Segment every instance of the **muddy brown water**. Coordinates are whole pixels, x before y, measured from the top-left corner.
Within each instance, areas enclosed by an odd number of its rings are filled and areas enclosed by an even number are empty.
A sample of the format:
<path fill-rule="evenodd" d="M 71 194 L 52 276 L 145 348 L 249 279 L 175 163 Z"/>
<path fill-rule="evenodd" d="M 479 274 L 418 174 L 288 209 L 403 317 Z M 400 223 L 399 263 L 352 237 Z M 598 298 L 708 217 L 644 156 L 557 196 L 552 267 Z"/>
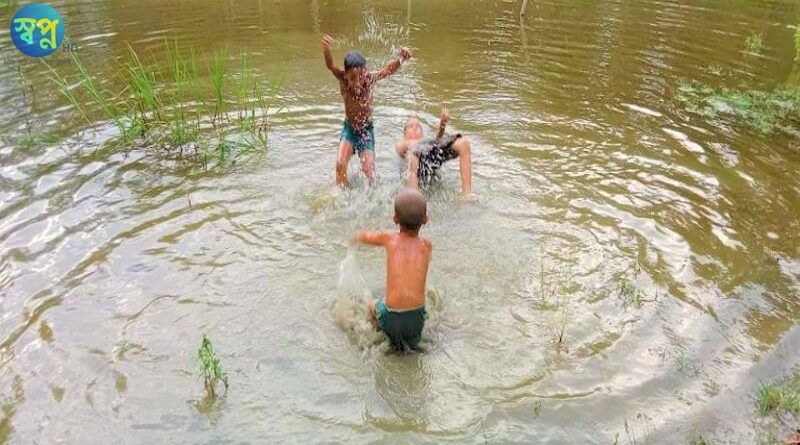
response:
<path fill-rule="evenodd" d="M 9 443 L 615 443 L 686 443 L 695 431 L 731 443 L 755 443 L 754 398 L 759 382 L 779 379 L 798 367 L 800 344 L 800 153 L 797 140 L 687 113 L 674 96 L 680 78 L 697 79 L 714 85 L 768 87 L 783 83 L 793 70 L 792 24 L 797 24 L 800 5 L 791 1 L 532 1 L 523 21 L 518 16 L 519 1 L 139 1 L 50 2 L 60 12 L 80 56 L 101 83 L 115 83 L 129 43 L 152 62 L 165 64 L 164 37 L 204 55 L 227 47 L 235 74 L 237 53 L 247 52 L 261 80 L 285 79 L 280 95 L 287 109 L 273 116 L 267 151 L 239 157 L 234 165 L 205 171 L 193 163 L 166 159 L 151 148 L 120 148 L 107 144 L 115 129 L 100 119 L 90 130 L 58 95 L 41 66 L 22 70 L 36 88 L 32 106 L 25 107 L 16 67 L 0 66 L 0 419 L 0 442 Z M 438 307 L 426 330 L 426 353 L 405 357 L 384 354 L 385 346 L 339 330 L 333 308 L 342 298 L 339 273 L 350 233 L 357 228 L 390 229 L 391 194 L 399 185 L 399 164 L 391 150 L 406 116 L 417 111 L 432 133 L 441 104 L 450 108 L 453 128 L 473 141 L 476 202 L 459 203 L 456 165 L 447 166 L 430 202 L 431 223 L 423 230 L 435 243 L 429 282 Z M 400 45 L 412 47 L 414 59 L 377 89 L 375 114 L 379 184 L 371 188 L 357 178 L 348 194 L 333 187 L 334 157 L 343 113 L 336 84 L 324 67 L 318 39 L 325 31 L 337 37 L 336 60 L 350 47 L 361 48 L 374 66 L 387 60 Z M 205 406 L 196 352 L 203 332 L 211 337 L 232 383 L 227 396 L 212 407 Z M 383 253 L 362 248 L 356 256 L 366 286 L 376 291 L 383 285 Z M 57 139 L 29 147 L 21 143 L 27 122 Z M 755 32 L 763 35 L 762 56 L 744 56 L 745 39 Z M 4 24 L 0 40 L 3 58 L 20 58 Z M 5 25 L 21 4 L 2 8 Z"/>

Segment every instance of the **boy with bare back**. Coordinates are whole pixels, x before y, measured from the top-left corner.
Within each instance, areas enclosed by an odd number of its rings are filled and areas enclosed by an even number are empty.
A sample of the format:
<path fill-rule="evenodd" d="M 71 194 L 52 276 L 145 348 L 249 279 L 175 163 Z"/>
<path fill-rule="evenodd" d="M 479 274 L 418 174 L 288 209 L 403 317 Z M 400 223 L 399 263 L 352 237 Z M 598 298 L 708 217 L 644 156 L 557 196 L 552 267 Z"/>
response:
<path fill-rule="evenodd" d="M 404 189 L 396 195 L 394 202 L 395 211 L 394 222 L 400 226 L 399 231 L 372 232 L 358 231 L 353 238 L 353 242 L 384 247 L 387 260 L 387 280 L 385 297 L 371 302 L 368 308 L 370 319 L 376 330 L 383 331 L 387 336 L 393 349 L 401 351 L 416 349 L 420 340 L 426 312 L 425 305 L 426 282 L 432 249 L 431 241 L 419 236 L 419 230 L 427 221 L 427 204 L 425 198 L 419 191 L 412 189 Z"/>
<path fill-rule="evenodd" d="M 376 83 L 398 71 L 402 63 L 412 57 L 410 52 L 406 47 L 401 48 L 399 57 L 392 60 L 382 69 L 375 71 L 366 71 L 366 60 L 360 53 L 353 51 L 348 52 L 344 60 L 344 69 L 335 65 L 330 50 L 333 40 L 332 36 L 324 35 L 321 40 L 326 66 L 339 82 L 341 94 L 343 98 L 346 116 L 341 133 L 336 165 L 336 182 L 341 187 L 345 187 L 347 180 L 347 167 L 350 159 L 354 152 L 360 157 L 364 174 L 372 181 L 374 174 L 374 134 L 372 118 L 373 110 L 373 90 Z"/>

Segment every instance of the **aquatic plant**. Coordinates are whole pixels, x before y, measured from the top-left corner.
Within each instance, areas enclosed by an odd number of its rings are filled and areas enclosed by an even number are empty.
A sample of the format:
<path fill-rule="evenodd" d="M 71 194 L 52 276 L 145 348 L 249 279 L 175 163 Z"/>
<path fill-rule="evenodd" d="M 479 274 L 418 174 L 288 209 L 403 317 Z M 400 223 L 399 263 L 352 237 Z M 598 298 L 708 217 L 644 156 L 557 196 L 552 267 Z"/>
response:
<path fill-rule="evenodd" d="M 51 65 L 46 62 L 43 62 L 49 71 L 51 80 L 56 84 L 58 90 L 62 95 L 79 113 L 84 120 L 89 124 L 93 123 L 89 118 L 81 102 L 77 97 L 72 86 L 65 77 L 55 70 Z M 70 53 L 74 60 L 78 57 L 71 54 L 75 53 Z"/>
<path fill-rule="evenodd" d="M 17 72 L 21 84 L 23 113 L 23 117 L 25 132 L 25 136 L 20 140 L 20 144 L 25 147 L 31 147 L 35 145 L 37 137 L 33 132 L 33 123 L 31 119 L 31 115 L 35 105 L 35 98 L 33 86 L 28 80 L 19 65 L 17 65 Z"/>
<path fill-rule="evenodd" d="M 618 289 L 618 296 L 623 302 L 624 306 L 633 306 L 639 308 L 642 306 L 643 300 L 641 292 L 638 289 L 628 277 L 622 274 L 618 274 L 616 278 Z"/>
<path fill-rule="evenodd" d="M 167 48 L 166 52 L 174 91 L 172 97 L 173 106 L 171 112 L 172 119 L 170 125 L 168 139 L 173 146 L 180 147 L 197 140 L 199 133 L 199 114 L 194 122 L 188 122 L 184 111 L 187 90 L 197 91 L 195 85 L 199 83 L 199 79 L 192 77 L 198 75 L 198 73 L 193 55 L 189 61 L 183 57 L 178 47 L 177 40 L 172 47 L 169 42 L 165 42 Z"/>
<path fill-rule="evenodd" d="M 759 387 L 757 398 L 757 406 L 759 414 L 763 416 L 775 413 L 787 412 L 800 413 L 800 373 L 788 381 L 782 384 L 766 384 L 762 382 Z"/>
<path fill-rule="evenodd" d="M 695 364 L 687 351 L 683 349 L 678 349 L 674 356 L 674 360 L 678 371 L 688 377 L 697 377 L 702 371 L 704 366 Z"/>
<path fill-rule="evenodd" d="M 746 40 L 746 47 L 745 52 L 750 55 L 759 55 L 761 51 L 762 47 L 762 33 L 752 33 Z"/>
<path fill-rule="evenodd" d="M 111 100 L 108 99 L 108 96 L 114 96 L 102 89 L 99 85 L 95 83 L 94 78 L 90 73 L 86 66 L 75 53 L 70 53 L 74 63 L 78 70 L 80 80 L 81 84 L 94 102 L 115 125 L 122 134 L 126 133 L 126 127 L 121 119 L 120 112 Z"/>
<path fill-rule="evenodd" d="M 228 382 L 227 375 L 223 370 L 219 360 L 214 351 L 211 341 L 204 334 L 201 345 L 198 353 L 201 363 L 204 381 L 204 385 L 208 396 L 213 399 L 217 397 L 217 388 L 219 383 L 223 383 L 226 393 L 228 388 Z"/>
<path fill-rule="evenodd" d="M 535 417 L 539 417 L 541 413 L 542 407 L 542 400 L 538 400 L 534 402 L 533 407 L 533 412 Z"/>
<path fill-rule="evenodd" d="M 128 88 L 132 96 L 134 117 L 138 119 L 146 128 L 148 121 L 154 119 L 157 121 L 161 121 L 160 103 L 156 91 L 154 74 L 145 69 L 137 52 L 129 45 L 128 47 L 130 62 L 128 63 L 126 71 L 128 75 Z"/>
<path fill-rule="evenodd" d="M 711 445 L 713 444 L 702 435 L 698 433 L 695 433 L 691 440 L 691 445 Z"/>
<path fill-rule="evenodd" d="M 187 146 L 199 154 L 201 146 L 203 166 L 207 169 L 210 162 L 228 162 L 234 153 L 246 153 L 264 150 L 267 142 L 266 130 L 270 108 L 275 106 L 282 83 L 273 81 L 265 90 L 258 82 L 246 55 L 242 55 L 242 67 L 239 82 L 232 88 L 225 85 L 228 59 L 226 50 L 214 52 L 212 63 L 206 65 L 211 85 L 201 83 L 201 68 L 194 50 L 181 51 L 177 41 L 165 41 L 166 71 L 148 67 L 133 47 L 129 46 L 121 78 L 124 88 L 117 94 L 101 88 L 75 53 L 70 53 L 78 72 L 78 82 L 72 81 L 48 64 L 50 76 L 62 94 L 87 123 L 94 124 L 82 95 L 86 95 L 119 130 L 119 140 L 125 142 L 144 137 L 144 143 L 164 143 L 166 148 L 179 147 L 181 154 Z M 234 103 L 239 112 L 236 129 L 222 126 L 230 103 Z M 202 123 L 209 120 L 217 137 L 210 138 L 201 134 Z M 233 92 L 237 100 L 228 102 L 224 94 Z M 232 130 L 239 133 L 232 139 L 225 134 Z"/>
<path fill-rule="evenodd" d="M 227 67 L 227 50 L 216 51 L 213 58 L 214 62 L 209 71 L 212 79 L 213 90 L 215 101 L 215 107 L 212 122 L 215 126 L 218 119 L 222 120 L 225 112 L 224 89 L 224 78 Z"/>
<path fill-rule="evenodd" d="M 793 87 L 780 87 L 773 91 L 741 90 L 722 88 L 715 88 L 695 81 L 691 82 L 684 81 L 677 87 L 677 98 L 684 103 L 688 111 L 712 118 L 728 117 L 746 123 L 761 133 L 769 134 L 777 129 L 795 135 L 800 135 L 796 129 L 800 123 L 800 90 Z"/>
<path fill-rule="evenodd" d="M 241 131 L 252 131 L 256 128 L 255 109 L 252 105 L 251 93 L 255 97 L 255 80 L 252 72 L 248 64 L 248 58 L 246 53 L 241 53 L 241 71 L 239 77 L 239 83 L 236 93 L 238 105 L 238 117 L 237 122 L 238 126 Z"/>
<path fill-rule="evenodd" d="M 800 62 L 800 24 L 798 24 L 798 25 L 794 27 L 795 31 L 794 36 L 795 58 L 795 62 Z"/>

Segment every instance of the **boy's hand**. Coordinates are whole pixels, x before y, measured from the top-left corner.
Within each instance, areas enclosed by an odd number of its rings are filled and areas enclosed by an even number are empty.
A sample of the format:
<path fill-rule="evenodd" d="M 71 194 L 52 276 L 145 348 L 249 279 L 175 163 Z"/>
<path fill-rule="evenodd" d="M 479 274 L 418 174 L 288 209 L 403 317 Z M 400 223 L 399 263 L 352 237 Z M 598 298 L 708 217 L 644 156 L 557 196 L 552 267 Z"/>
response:
<path fill-rule="evenodd" d="M 440 119 L 441 125 L 446 125 L 449 121 L 449 112 L 447 108 L 443 107 L 441 111 L 441 114 Z"/>
<path fill-rule="evenodd" d="M 321 43 L 324 50 L 330 50 L 332 44 L 334 40 L 330 35 L 326 34 L 322 36 Z"/>
<path fill-rule="evenodd" d="M 407 47 L 402 47 L 400 50 L 400 58 L 401 62 L 405 62 L 406 61 L 412 57 L 412 55 L 410 51 Z"/>

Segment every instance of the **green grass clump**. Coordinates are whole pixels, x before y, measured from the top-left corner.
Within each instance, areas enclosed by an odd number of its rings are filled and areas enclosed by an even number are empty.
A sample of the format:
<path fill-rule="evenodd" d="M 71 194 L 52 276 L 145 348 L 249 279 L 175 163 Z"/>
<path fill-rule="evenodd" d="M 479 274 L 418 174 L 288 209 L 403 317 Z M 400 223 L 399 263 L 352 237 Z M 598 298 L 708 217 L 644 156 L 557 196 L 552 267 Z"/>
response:
<path fill-rule="evenodd" d="M 746 39 L 746 46 L 745 53 L 752 55 L 758 55 L 761 53 L 762 45 L 762 33 L 754 33 Z"/>
<path fill-rule="evenodd" d="M 226 393 L 228 388 L 228 382 L 227 375 L 223 370 L 219 360 L 214 351 L 210 340 L 204 334 L 201 345 L 198 353 L 201 363 L 204 380 L 204 385 L 208 395 L 212 399 L 217 396 L 217 387 L 219 383 L 223 383 Z"/>
<path fill-rule="evenodd" d="M 770 134 L 777 130 L 781 130 L 790 134 L 799 135 L 796 129 L 800 123 L 800 89 L 792 87 L 782 87 L 772 91 L 742 90 L 722 88 L 715 88 L 695 81 L 681 83 L 677 90 L 677 97 L 686 107 L 688 111 L 712 118 L 726 117 L 747 124 L 763 134 Z"/>
<path fill-rule="evenodd" d="M 241 69 L 237 76 L 227 75 L 229 59 L 226 50 L 216 51 L 202 70 L 194 50 L 182 51 L 177 42 L 165 41 L 166 66 L 154 67 L 146 64 L 133 47 L 128 46 L 128 58 L 120 72 L 124 88 L 115 92 L 98 83 L 75 53 L 70 53 L 77 70 L 77 79 L 69 77 L 48 65 L 52 80 L 68 101 L 90 126 L 94 124 L 91 118 L 98 108 L 119 130 L 118 142 L 127 143 L 136 140 L 147 145 L 160 143 L 167 149 L 174 147 L 180 148 L 179 153 L 192 146 L 206 169 L 210 161 L 216 164 L 232 162 L 234 154 L 256 152 L 266 148 L 267 119 L 277 102 L 282 83 L 274 82 L 263 87 L 246 54 L 241 56 Z M 213 135 L 203 135 L 200 129 L 213 127 Z M 238 120 L 225 118 L 238 115 Z"/>
<path fill-rule="evenodd" d="M 761 383 L 758 391 L 757 402 L 758 413 L 763 416 L 770 414 L 779 414 L 785 412 L 800 413 L 800 373 L 788 381 L 781 384 L 767 384 Z"/>
<path fill-rule="evenodd" d="M 641 309 L 643 302 L 643 298 L 641 293 L 632 280 L 623 274 L 619 273 L 615 277 L 617 288 L 618 296 L 623 302 L 624 306 L 633 306 Z"/>

